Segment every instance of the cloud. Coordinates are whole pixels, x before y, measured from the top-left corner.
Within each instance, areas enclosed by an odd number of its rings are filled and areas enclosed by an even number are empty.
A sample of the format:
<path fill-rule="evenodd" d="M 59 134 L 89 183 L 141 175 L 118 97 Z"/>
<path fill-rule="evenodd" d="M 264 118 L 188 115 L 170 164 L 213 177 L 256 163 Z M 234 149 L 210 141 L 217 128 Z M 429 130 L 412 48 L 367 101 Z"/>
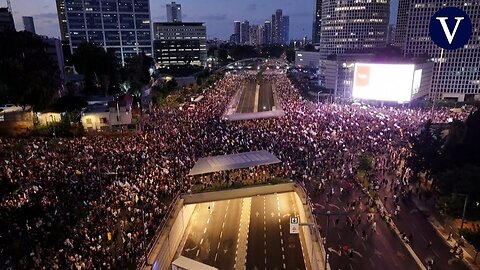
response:
<path fill-rule="evenodd" d="M 257 5 L 256 3 L 252 3 L 248 5 L 246 9 L 248 11 L 253 11 L 257 10 Z"/>

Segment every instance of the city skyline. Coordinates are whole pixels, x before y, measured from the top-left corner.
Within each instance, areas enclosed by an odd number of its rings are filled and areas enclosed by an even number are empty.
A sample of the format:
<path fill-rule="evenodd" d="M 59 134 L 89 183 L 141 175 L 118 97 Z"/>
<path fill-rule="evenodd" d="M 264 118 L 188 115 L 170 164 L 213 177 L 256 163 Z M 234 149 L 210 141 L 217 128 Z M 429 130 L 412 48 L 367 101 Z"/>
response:
<path fill-rule="evenodd" d="M 231 26 L 234 20 L 247 20 L 252 24 L 261 24 L 266 20 L 268 20 L 271 13 L 277 9 L 282 9 L 290 15 L 290 39 L 300 39 L 306 36 L 311 39 L 312 33 L 312 23 L 314 18 L 315 6 L 316 0 L 304 0 L 302 6 L 293 0 L 285 0 L 257 3 L 257 1 L 250 0 L 239 2 L 229 0 L 225 1 L 215 0 L 207 0 L 200 2 L 190 0 L 186 1 L 175 1 L 182 6 L 182 14 L 183 20 L 192 22 L 196 21 L 201 22 L 205 22 L 207 27 L 207 38 L 211 39 L 216 38 L 228 40 L 232 32 Z M 51 0 L 38 0 L 34 2 L 27 0 L 17 0 L 12 3 L 13 15 L 17 29 L 23 29 L 22 16 L 33 16 L 37 33 L 41 35 L 46 35 L 52 37 L 60 37 L 60 33 L 56 8 L 55 1 Z M 153 22 L 167 22 L 166 5 L 172 1 L 150 1 Z M 392 11 L 390 17 L 390 23 L 395 23 L 396 17 L 396 6 L 399 0 L 392 0 Z M 1 6 L 6 6 L 6 3 L 2 3 Z M 224 7 L 230 7 L 228 10 Z"/>

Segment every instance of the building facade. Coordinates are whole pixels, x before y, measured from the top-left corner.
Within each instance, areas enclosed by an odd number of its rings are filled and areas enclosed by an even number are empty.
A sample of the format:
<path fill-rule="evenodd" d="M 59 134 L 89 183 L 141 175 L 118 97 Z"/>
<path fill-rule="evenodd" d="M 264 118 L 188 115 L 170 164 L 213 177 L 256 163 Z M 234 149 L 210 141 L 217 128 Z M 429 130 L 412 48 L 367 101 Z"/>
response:
<path fill-rule="evenodd" d="M 66 23 L 67 33 L 62 34 L 62 38 L 68 38 L 72 53 L 77 49 L 79 45 L 85 42 L 93 43 L 105 49 L 115 50 L 115 54 L 123 65 L 127 62 L 129 58 L 144 51 L 147 55 L 152 55 L 151 23 L 150 22 L 150 5 L 149 0 L 57 0 L 57 9 L 64 10 Z M 59 13 L 59 19 L 62 31 L 64 31 L 63 19 L 60 11 Z M 64 6 L 59 3 L 59 1 L 63 1 Z"/>
<path fill-rule="evenodd" d="M 296 51 L 295 54 L 295 67 L 302 68 L 319 68 L 320 62 L 320 57 L 319 52 L 313 51 Z"/>
<path fill-rule="evenodd" d="M 3 31 L 8 30 L 15 31 L 14 19 L 13 18 L 12 13 L 7 9 L 9 8 L 0 8 L 0 32 Z"/>
<path fill-rule="evenodd" d="M 240 43 L 241 37 L 241 22 L 239 21 L 234 21 L 234 31 L 233 36 L 234 34 L 234 39 L 233 43 L 238 44 Z"/>
<path fill-rule="evenodd" d="M 275 44 L 283 44 L 284 42 L 284 36 L 283 29 L 284 31 L 283 22 L 283 14 L 282 16 L 283 11 L 281 9 L 277 9 L 275 13 L 275 14 L 272 15 L 272 43 Z"/>
<path fill-rule="evenodd" d="M 395 45 L 395 40 L 396 26 L 392 24 L 388 26 L 387 41 L 387 45 Z"/>
<path fill-rule="evenodd" d="M 158 64 L 163 66 L 172 65 L 190 65 L 205 66 L 207 58 L 206 39 L 206 27 L 204 23 L 196 22 L 167 23 L 163 22 L 154 23 L 154 58 Z"/>
<path fill-rule="evenodd" d="M 33 17 L 29 16 L 23 16 L 22 19 L 24 26 L 24 30 L 31 33 L 36 34 L 34 22 Z"/>
<path fill-rule="evenodd" d="M 243 44 L 249 44 L 250 42 L 250 25 L 248 20 L 246 20 L 242 22 L 241 25 L 240 43 Z"/>
<path fill-rule="evenodd" d="M 272 43 L 272 25 L 270 21 L 265 21 L 264 26 L 264 33 L 263 31 L 264 39 L 264 44 L 268 44 L 267 45 Z"/>
<path fill-rule="evenodd" d="M 476 0 L 432 0 L 428 1 L 420 0 L 401 0 L 399 6 L 406 8 L 407 19 L 405 25 L 403 16 L 398 18 L 397 35 L 396 42 L 402 49 L 406 57 L 418 57 L 425 58 L 434 63 L 433 71 L 431 99 L 450 99 L 459 101 L 472 100 L 480 98 L 480 2 Z M 429 24 L 431 16 L 438 10 L 444 6 L 458 7 L 465 11 L 469 16 L 473 26 L 473 33 L 468 43 L 462 48 L 453 51 L 443 50 L 432 42 L 429 36 Z"/>
<path fill-rule="evenodd" d="M 334 55 L 349 52 L 356 52 L 364 50 L 370 50 L 378 48 L 382 48 L 386 46 L 387 33 L 389 21 L 390 7 L 390 0 L 364 1 L 349 1 L 323 0 L 321 8 L 320 50 L 321 58 L 325 59 L 330 55 Z"/>
<path fill-rule="evenodd" d="M 176 3 L 177 2 L 171 2 L 171 4 L 167 4 L 166 6 L 167 12 L 167 22 L 182 22 L 182 18 L 181 5 Z"/>
<path fill-rule="evenodd" d="M 289 44 L 290 40 L 289 35 L 289 27 L 290 25 L 289 20 L 289 16 L 283 16 L 282 19 L 282 25 L 283 31 L 282 29 L 283 35 L 283 40 L 282 44 Z"/>
<path fill-rule="evenodd" d="M 312 40 L 313 44 L 319 44 L 320 40 L 320 35 L 322 16 L 322 0 L 316 0 L 315 5 L 315 16 L 312 29 Z"/>

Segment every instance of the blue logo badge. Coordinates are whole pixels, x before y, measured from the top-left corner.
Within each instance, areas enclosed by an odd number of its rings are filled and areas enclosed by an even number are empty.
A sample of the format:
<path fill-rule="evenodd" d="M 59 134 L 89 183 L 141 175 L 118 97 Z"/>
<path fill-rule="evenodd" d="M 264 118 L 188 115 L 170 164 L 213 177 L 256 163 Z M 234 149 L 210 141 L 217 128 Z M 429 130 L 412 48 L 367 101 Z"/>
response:
<path fill-rule="evenodd" d="M 470 17 L 461 9 L 454 7 L 447 7 L 439 10 L 431 17 L 429 28 L 429 33 L 432 40 L 437 46 L 447 50 L 453 50 L 461 48 L 466 44 L 467 44 L 472 34 L 472 23 Z"/>

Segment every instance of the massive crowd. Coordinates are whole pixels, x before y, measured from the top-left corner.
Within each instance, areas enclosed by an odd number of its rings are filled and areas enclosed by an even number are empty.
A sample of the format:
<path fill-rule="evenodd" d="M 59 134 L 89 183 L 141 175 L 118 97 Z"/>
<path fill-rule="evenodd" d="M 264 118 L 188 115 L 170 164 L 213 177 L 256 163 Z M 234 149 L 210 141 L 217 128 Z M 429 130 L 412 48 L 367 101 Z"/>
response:
<path fill-rule="evenodd" d="M 103 136 L 53 139 L 45 138 L 14 139 L 0 137 L 0 197 L 0 265 L 7 269 L 130 269 L 144 253 L 145 246 L 155 233 L 174 196 L 180 192 L 187 192 L 194 184 L 211 185 L 213 181 L 255 181 L 273 176 L 293 179 L 303 183 L 310 181 L 320 186 L 333 181 L 346 181 L 354 177 L 356 160 L 363 152 L 376 156 L 389 156 L 392 164 L 409 153 L 408 137 L 416 132 L 421 124 L 432 116 L 429 110 L 329 104 L 319 104 L 302 99 L 284 73 L 267 71 L 264 76 L 272 81 L 286 115 L 278 118 L 230 122 L 221 119 L 228 102 L 244 79 L 243 74 L 229 74 L 205 91 L 205 98 L 199 102 L 189 102 L 181 108 L 154 108 L 148 114 L 141 133 L 127 136 Z M 259 168 L 240 170 L 226 175 L 218 174 L 206 177 L 189 177 L 188 171 L 199 157 L 234 153 L 267 149 L 284 162 L 278 164 Z M 455 113 L 440 109 L 434 113 L 434 122 L 444 122 L 449 118 L 466 119 L 467 113 Z"/>

